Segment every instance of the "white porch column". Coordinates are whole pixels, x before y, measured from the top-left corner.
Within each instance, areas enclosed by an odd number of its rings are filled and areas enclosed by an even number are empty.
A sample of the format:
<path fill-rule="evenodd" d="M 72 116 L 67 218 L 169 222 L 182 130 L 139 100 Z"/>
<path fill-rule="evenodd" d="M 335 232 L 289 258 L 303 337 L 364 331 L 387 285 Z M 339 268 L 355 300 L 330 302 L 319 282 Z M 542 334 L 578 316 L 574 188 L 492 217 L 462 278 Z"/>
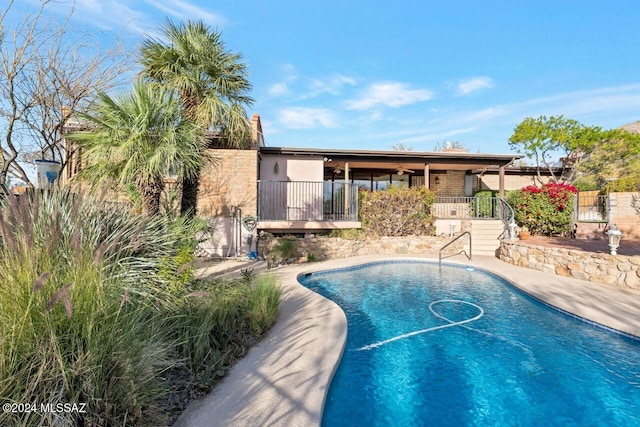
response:
<path fill-rule="evenodd" d="M 504 187 L 505 171 L 505 167 L 504 165 L 499 167 L 499 196 L 500 198 L 504 198 Z"/>
<path fill-rule="evenodd" d="M 349 202 L 349 162 L 345 162 L 345 187 L 344 196 L 345 194 L 344 207 L 345 219 L 348 218 L 350 209 Z"/>
<path fill-rule="evenodd" d="M 426 189 L 429 189 L 430 187 L 429 180 L 429 164 L 427 163 L 425 163 L 424 168 L 424 185 Z"/>

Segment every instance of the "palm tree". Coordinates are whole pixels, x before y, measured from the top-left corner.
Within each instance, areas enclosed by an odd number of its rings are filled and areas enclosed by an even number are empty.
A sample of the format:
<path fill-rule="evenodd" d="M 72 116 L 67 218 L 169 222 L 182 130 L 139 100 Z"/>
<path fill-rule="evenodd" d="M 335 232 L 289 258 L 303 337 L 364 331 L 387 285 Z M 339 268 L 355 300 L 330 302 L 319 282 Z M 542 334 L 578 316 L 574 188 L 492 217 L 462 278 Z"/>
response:
<path fill-rule="evenodd" d="M 143 67 L 142 75 L 148 79 L 177 91 L 183 102 L 185 117 L 219 136 L 226 146 L 232 148 L 242 148 L 250 143 L 250 125 L 245 109 L 254 102 L 247 94 L 252 87 L 247 78 L 247 68 L 239 54 L 226 51 L 219 32 L 211 29 L 201 21 L 190 21 L 176 25 L 168 19 L 161 28 L 162 33 L 167 42 L 156 39 L 148 39 L 143 42 L 140 61 Z M 184 176 L 182 186 L 181 214 L 195 214 L 200 177 L 200 170 L 196 174 Z"/>
<path fill-rule="evenodd" d="M 132 92 L 113 98 L 104 93 L 100 93 L 92 114 L 82 115 L 93 125 L 90 131 L 72 134 L 68 137 L 78 144 L 88 165 L 80 174 L 95 183 L 114 180 L 124 187 L 132 185 L 137 189 L 141 196 L 143 212 L 150 216 L 157 214 L 160 208 L 160 196 L 164 186 L 164 176 L 170 171 L 180 169 L 184 176 L 192 175 L 201 168 L 204 159 L 200 154 L 206 145 L 203 130 L 197 125 L 183 118 L 181 102 L 170 91 L 152 84 L 139 81 L 134 84 Z"/>

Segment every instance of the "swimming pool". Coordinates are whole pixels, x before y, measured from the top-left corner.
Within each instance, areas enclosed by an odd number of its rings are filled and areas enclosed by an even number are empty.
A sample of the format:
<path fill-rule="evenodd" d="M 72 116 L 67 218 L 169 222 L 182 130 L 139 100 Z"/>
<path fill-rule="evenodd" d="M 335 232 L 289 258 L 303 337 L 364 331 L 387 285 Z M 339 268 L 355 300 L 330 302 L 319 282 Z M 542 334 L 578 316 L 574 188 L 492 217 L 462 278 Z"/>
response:
<path fill-rule="evenodd" d="M 613 425 L 640 426 L 640 341 L 610 332 L 556 311 L 522 294 L 500 278 L 485 272 L 462 267 L 414 261 L 394 261 L 315 273 L 299 279 L 303 285 L 338 303 L 346 313 L 349 331 L 344 354 L 333 380 L 325 404 L 323 424 L 329 426 L 352 425 L 563 425 Z"/>

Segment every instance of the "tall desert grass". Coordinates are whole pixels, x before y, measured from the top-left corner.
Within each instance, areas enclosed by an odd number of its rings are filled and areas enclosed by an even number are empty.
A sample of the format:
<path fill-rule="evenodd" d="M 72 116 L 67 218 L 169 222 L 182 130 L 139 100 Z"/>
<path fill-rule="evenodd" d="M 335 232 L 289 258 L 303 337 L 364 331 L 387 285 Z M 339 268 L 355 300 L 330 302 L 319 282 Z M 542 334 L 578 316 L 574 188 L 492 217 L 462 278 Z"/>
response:
<path fill-rule="evenodd" d="M 255 296 L 263 284 L 226 285 L 193 281 L 192 251 L 199 226 L 187 222 L 134 215 L 125 206 L 110 204 L 95 198 L 61 191 L 7 198 L 0 209 L 0 403 L 22 403 L 51 404 L 86 403 L 86 412 L 0 412 L 0 425 L 160 425 L 164 420 L 163 408 L 158 407 L 159 398 L 171 390 L 163 377 L 165 372 L 178 366 L 189 366 L 193 372 L 213 372 L 211 366 L 225 366 L 227 358 L 237 357 L 275 321 L 279 296 L 278 288 L 271 279 L 270 291 L 260 290 L 262 297 Z"/>

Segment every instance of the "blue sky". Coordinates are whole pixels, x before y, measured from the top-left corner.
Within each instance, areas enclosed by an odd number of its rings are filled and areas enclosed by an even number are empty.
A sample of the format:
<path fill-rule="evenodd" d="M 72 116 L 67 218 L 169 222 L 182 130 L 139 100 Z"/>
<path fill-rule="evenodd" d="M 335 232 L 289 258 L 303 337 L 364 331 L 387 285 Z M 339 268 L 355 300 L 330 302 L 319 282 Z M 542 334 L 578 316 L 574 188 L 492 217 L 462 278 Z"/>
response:
<path fill-rule="evenodd" d="M 432 151 L 437 143 L 457 140 L 473 152 L 509 153 L 508 139 L 516 125 L 527 116 L 563 114 L 586 124 L 612 128 L 640 119 L 640 1 L 477 1 L 354 1 L 312 0 L 211 2 L 198 0 L 77 0 L 74 18 L 78 24 L 101 30 L 103 37 L 119 34 L 134 44 L 146 34 L 154 35 L 165 16 L 177 21 L 197 17 L 221 31 L 228 50 L 240 52 L 249 66 L 255 104 L 249 113 L 260 113 L 268 146 L 340 148 L 388 150 L 398 142 L 422 151 Z M 55 5 L 61 12 L 67 7 L 62 2 Z"/>

